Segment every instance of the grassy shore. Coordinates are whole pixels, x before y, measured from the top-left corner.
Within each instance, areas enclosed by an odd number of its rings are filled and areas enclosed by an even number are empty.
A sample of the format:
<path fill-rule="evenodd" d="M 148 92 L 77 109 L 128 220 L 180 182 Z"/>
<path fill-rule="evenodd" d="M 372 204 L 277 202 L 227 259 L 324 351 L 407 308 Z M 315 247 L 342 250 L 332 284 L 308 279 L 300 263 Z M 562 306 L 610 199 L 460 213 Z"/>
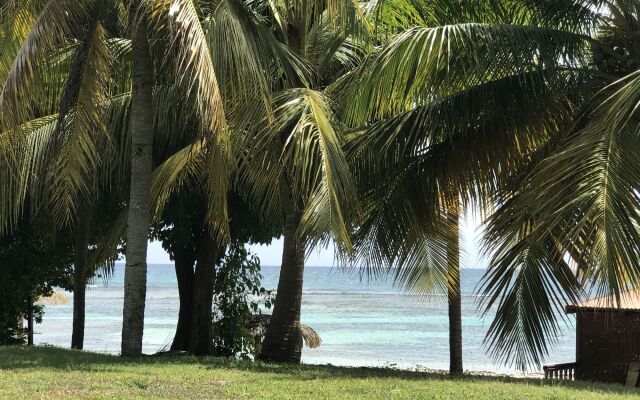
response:
<path fill-rule="evenodd" d="M 467 376 L 453 379 L 443 374 L 431 374 L 384 369 L 344 368 L 325 366 L 288 366 L 256 364 L 209 358 L 173 357 L 148 357 L 129 359 L 92 353 L 50 348 L 0 347 L 0 399 L 57 399 L 62 398 L 85 399 L 279 399 L 435 399 L 443 400 L 500 399 L 552 400 L 638 399 L 638 392 L 629 391 L 620 386 L 568 382 L 562 383 L 539 380 L 522 380 L 506 378 Z"/>

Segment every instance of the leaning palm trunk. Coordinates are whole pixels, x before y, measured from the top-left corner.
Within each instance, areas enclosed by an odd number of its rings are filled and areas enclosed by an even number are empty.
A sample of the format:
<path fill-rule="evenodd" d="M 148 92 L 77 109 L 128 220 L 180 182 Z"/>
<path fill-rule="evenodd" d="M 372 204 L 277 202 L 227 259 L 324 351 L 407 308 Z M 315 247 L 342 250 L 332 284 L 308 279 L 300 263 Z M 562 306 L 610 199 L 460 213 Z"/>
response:
<path fill-rule="evenodd" d="M 261 347 L 261 351 L 258 358 L 265 361 L 286 362 L 299 363 L 301 359 L 302 339 L 300 332 L 300 319 L 302 296 L 304 264 L 304 240 L 298 237 L 297 231 L 301 221 L 302 211 L 297 209 L 293 204 L 287 209 L 284 231 L 284 243 L 282 263 L 274 308 L 270 323 Z"/>
<path fill-rule="evenodd" d="M 450 364 L 450 374 L 459 374 L 463 372 L 462 346 L 461 295 L 460 272 L 459 225 L 459 207 L 457 204 L 449 211 L 448 216 L 454 230 L 453 234 L 449 239 L 447 255 L 448 275 L 448 302 L 449 324 Z"/>
<path fill-rule="evenodd" d="M 73 300 L 73 323 L 71 348 L 76 349 L 83 349 L 85 324 L 85 302 L 88 262 L 88 250 L 90 235 L 90 229 L 91 223 L 90 212 L 85 211 L 78 214 L 78 224 L 76 232 L 74 267 Z"/>
<path fill-rule="evenodd" d="M 130 16 L 132 23 L 133 88 L 131 114 L 132 143 L 131 180 L 127 229 L 127 237 L 123 319 L 121 353 L 125 356 L 135 356 L 142 354 L 142 338 L 143 338 L 147 267 L 146 260 L 149 223 L 149 205 L 152 168 L 153 126 L 153 70 L 145 20 L 137 18 L 136 2 L 131 8 Z"/>

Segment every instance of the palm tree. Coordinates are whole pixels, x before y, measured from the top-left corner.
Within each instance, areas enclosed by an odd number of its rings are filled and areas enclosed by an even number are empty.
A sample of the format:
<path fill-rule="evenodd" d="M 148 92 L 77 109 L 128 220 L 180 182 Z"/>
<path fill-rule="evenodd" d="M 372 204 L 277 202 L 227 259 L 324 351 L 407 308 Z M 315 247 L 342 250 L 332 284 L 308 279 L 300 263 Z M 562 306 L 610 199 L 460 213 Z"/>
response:
<path fill-rule="evenodd" d="M 470 2 L 438 1 L 426 5 L 412 1 L 388 1 L 375 11 L 382 24 L 381 30 L 391 35 L 408 25 L 418 25 L 396 35 L 353 74 L 339 84 L 354 88 L 342 103 L 344 120 L 359 131 L 353 135 L 352 149 L 367 212 L 358 227 L 354 244 L 357 258 L 376 274 L 385 273 L 391 267 L 397 282 L 410 290 L 441 290 L 450 298 L 451 373 L 461 372 L 458 231 L 458 208 L 476 207 L 488 214 L 497 203 L 494 193 L 512 178 L 513 171 L 523 165 L 576 118 L 575 109 L 567 93 L 592 73 L 583 68 L 584 52 L 593 43 L 587 35 L 596 19 L 588 2 L 490 1 L 479 0 Z M 509 357 L 517 357 L 515 348 L 499 347 L 506 342 L 500 334 L 524 324 L 494 327 L 491 346 Z M 569 297 L 576 292 L 567 287 Z"/>
<path fill-rule="evenodd" d="M 486 342 L 495 358 L 523 369 L 541 363 L 558 331 L 558 316 L 565 304 L 594 289 L 619 296 L 626 287 L 638 285 L 637 184 L 635 180 L 635 118 L 638 57 L 634 47 L 640 3 L 634 1 L 570 1 L 476 2 L 463 9 L 475 12 L 460 16 L 462 23 L 433 28 L 415 28 L 396 37 L 380 53 L 361 81 L 377 80 L 377 87 L 358 97 L 366 102 L 347 102 L 346 114 L 357 122 L 361 111 L 375 109 L 374 119 L 380 120 L 366 130 L 374 154 L 391 168 L 390 187 L 403 196 L 383 198 L 402 201 L 371 215 L 390 224 L 400 220 L 405 226 L 385 226 L 385 232 L 374 231 L 381 226 L 372 224 L 360 234 L 384 245 L 380 256 L 395 261 L 417 240 L 405 221 L 414 220 L 425 203 L 434 211 L 442 202 L 441 195 L 417 190 L 406 179 L 437 183 L 431 187 L 446 187 L 451 181 L 464 202 L 474 200 L 486 213 L 497 207 L 497 212 L 490 217 L 486 245 L 495 255 L 482 287 L 485 308 L 498 307 Z M 398 277 L 413 284 L 425 266 L 442 259 L 426 253 L 421 265 L 400 265 Z M 384 175 L 376 175 L 378 186 Z"/>
<path fill-rule="evenodd" d="M 334 1 L 295 0 L 287 1 L 251 3 L 256 12 L 268 18 L 276 37 L 304 62 L 310 72 L 295 80 L 278 78 L 280 84 L 272 102 L 273 113 L 264 120 L 264 129 L 249 129 L 239 136 L 241 156 L 238 180 L 250 203 L 261 205 L 267 218 L 284 219 L 284 244 L 279 282 L 271 321 L 262 344 L 259 359 L 270 361 L 300 362 L 302 343 L 300 331 L 300 318 L 305 254 L 308 249 L 330 236 L 334 238 L 347 250 L 350 246 L 349 227 L 351 215 L 356 209 L 354 188 L 342 146 L 344 141 L 342 127 L 335 115 L 331 99 L 323 92 L 323 88 L 355 66 L 364 54 L 364 39 L 369 29 L 360 6 L 348 2 Z"/>
<path fill-rule="evenodd" d="M 119 17 L 128 15 L 132 64 L 132 92 L 130 113 L 132 134 L 131 159 L 126 162 L 131 168 L 127 257 L 122 353 L 127 356 L 141 353 L 146 273 L 146 246 L 149 222 L 149 192 L 151 179 L 153 134 L 154 129 L 153 86 L 157 81 L 174 86 L 176 95 L 173 99 L 187 98 L 198 119 L 197 129 L 201 136 L 206 137 L 216 157 L 212 157 L 208 202 L 213 203 L 207 218 L 214 237 L 222 241 L 227 236 L 226 199 L 227 160 L 225 139 L 223 134 L 226 124 L 212 56 L 198 10 L 204 9 L 195 1 L 133 1 L 128 9 L 124 1 L 49 2 L 35 0 L 27 2 L 9 1 L 4 5 L 10 17 L 5 20 L 8 31 L 18 23 L 17 33 L 29 32 L 21 37 L 3 35 L 8 52 L 3 67 L 7 74 L 2 94 L 3 131 L 14 130 L 36 117 L 31 111 L 41 109 L 28 103 L 56 104 L 56 91 L 45 91 L 66 79 L 67 74 L 52 74 L 46 56 L 86 33 L 108 37 L 112 32 L 94 28 L 98 7 L 107 15 L 114 16 L 123 27 L 128 24 Z M 89 179 L 97 175 L 99 155 L 94 146 L 82 147 L 83 162 L 73 165 L 82 170 L 69 180 L 71 198 L 87 191 Z M 78 145 L 91 144 L 91 127 L 102 125 L 99 113 L 94 112 L 95 106 L 78 92 L 76 98 L 85 100 L 82 104 L 88 111 L 75 119 L 87 125 L 78 130 Z M 80 68 L 69 75 L 67 82 L 87 82 L 98 85 L 104 83 L 105 75 L 98 75 L 102 70 L 93 70 L 78 57 Z M 228 75 L 225 85 L 241 81 L 239 86 L 253 88 L 255 79 L 242 72 Z M 20 211 L 20 197 L 27 192 L 23 189 L 9 206 L 4 225 L 8 226 Z M 171 63 L 153 56 L 149 40 L 154 37 L 162 37 L 168 40 L 154 42 L 158 54 L 166 54 Z M 72 219 L 75 201 L 67 201 L 68 207 L 60 207 L 61 213 L 68 220 Z M 162 74 L 154 74 L 154 64 L 163 65 Z M 16 174 L 23 188 L 26 175 Z M 82 72 L 91 72 L 90 77 L 83 81 Z M 220 69 L 226 72 L 233 66 L 222 65 Z M 87 49 L 91 40 L 81 41 Z M 119 39 L 113 38 L 114 43 L 122 43 Z M 16 183 L 8 178 L 7 185 Z"/>
<path fill-rule="evenodd" d="M 153 139 L 154 135 L 153 104 L 154 71 L 148 35 L 148 23 L 141 9 L 141 1 L 131 1 L 129 15 L 131 34 L 133 67 L 132 72 L 131 138 L 131 175 L 127 232 L 126 263 L 124 281 L 124 302 L 121 352 L 123 356 L 142 354 L 142 341 L 144 326 L 144 314 L 146 294 L 147 250 L 148 233 L 150 222 L 150 190 L 153 165 Z"/>
<path fill-rule="evenodd" d="M 172 346 L 172 350 L 184 350 L 199 354 L 212 354 L 212 335 L 211 300 L 213 295 L 214 265 L 225 251 L 226 243 L 209 228 L 209 219 L 221 211 L 215 209 L 225 205 L 214 199 L 221 178 L 216 165 L 219 161 L 220 155 L 215 142 L 200 135 L 190 137 L 186 135 L 187 140 L 176 144 L 167 151 L 166 159 L 154 172 L 152 188 L 153 214 L 159 219 L 167 211 L 175 217 L 180 229 L 189 228 L 179 215 L 184 204 L 185 197 L 192 199 L 186 206 L 192 207 L 199 204 L 197 199 L 203 199 L 204 221 L 191 221 L 192 235 L 200 237 L 200 223 L 205 229 L 199 243 L 187 243 L 187 247 L 200 249 L 196 259 L 190 260 L 180 256 L 175 260 L 180 292 L 181 307 L 178 326 Z M 305 80 L 306 67 L 286 46 L 277 40 L 269 27 L 262 22 L 262 17 L 243 2 L 231 0 L 221 0 L 200 9 L 203 31 L 213 59 L 212 63 L 220 80 L 221 97 L 228 100 L 225 109 L 228 131 L 231 137 L 237 136 L 270 113 L 271 90 L 278 85 L 272 82 Z M 230 165 L 236 164 L 238 147 L 232 144 L 229 148 L 232 155 Z M 265 71 L 277 71 L 277 75 L 265 74 Z M 175 129 L 184 129 L 177 124 Z"/>
<path fill-rule="evenodd" d="M 78 200 L 82 198 L 86 201 L 89 196 L 79 197 L 80 194 L 87 194 L 92 186 L 89 182 L 96 176 L 99 154 L 96 148 L 96 133 L 102 133 L 104 124 L 98 106 L 111 77 L 104 61 L 104 50 L 100 47 L 106 45 L 107 33 L 100 21 L 107 4 L 92 1 L 68 3 L 63 2 L 56 3 L 33 2 L 29 4 L 37 18 L 32 26 L 20 26 L 29 32 L 16 55 L 5 82 L 2 95 L 2 106 L 6 111 L 3 115 L 4 126 L 11 129 L 33 116 L 24 110 L 34 109 L 27 103 L 35 101 L 20 99 L 21 94 L 56 76 L 50 73 L 46 60 L 51 53 L 75 38 L 80 38 L 80 48 L 70 70 L 60 102 L 60 115 L 51 143 L 52 151 L 64 149 L 70 146 L 62 147 L 65 131 L 73 131 L 72 142 L 78 146 L 74 158 L 62 157 L 63 162 L 56 163 L 66 169 L 62 184 L 56 182 L 57 188 L 73 190 L 54 190 L 51 202 L 57 206 L 55 210 L 61 210 L 60 216 L 63 222 L 70 221 Z M 47 93 L 37 94 L 36 99 L 46 103 L 51 95 Z M 4 21 L 10 24 L 25 21 L 18 12 L 14 20 Z M 10 2 L 6 5 L 11 9 L 21 8 L 16 2 Z M 82 275 L 83 265 L 77 265 L 78 275 Z M 82 295 L 79 298 L 77 311 L 81 311 Z M 80 345 L 81 340 L 76 331 L 76 345 Z M 79 249 L 78 264 L 82 264 L 82 255 Z M 65 82 L 65 75 L 59 74 L 60 81 Z M 67 120 L 71 121 L 72 126 L 65 126 Z M 116 6 L 111 1 L 107 6 Z M 66 118 L 72 114 L 74 118 Z M 58 178 L 54 175 L 48 178 Z"/>
<path fill-rule="evenodd" d="M 229 131 L 245 129 L 268 110 L 271 85 L 270 78 L 265 72 L 278 67 L 283 78 L 296 73 L 299 66 L 289 62 L 290 52 L 278 44 L 271 33 L 260 22 L 259 18 L 247 10 L 246 6 L 239 1 L 147 0 L 147 5 L 156 30 L 168 36 L 174 44 L 171 52 L 177 56 L 174 68 L 179 84 L 198 106 L 197 117 L 200 135 L 193 144 L 201 149 L 199 154 L 204 157 L 204 171 L 199 179 L 204 179 L 204 195 L 208 206 L 206 216 L 208 228 L 194 274 L 194 302 L 191 321 L 196 321 L 190 334 L 194 352 L 198 354 L 210 354 L 212 344 L 210 339 L 211 323 L 211 302 L 213 293 L 214 263 L 226 245 L 229 235 L 227 211 L 228 169 L 232 159 L 228 137 Z M 160 195 L 166 201 L 174 188 L 168 185 L 176 180 L 169 179 L 161 185 L 168 189 Z M 178 169 L 169 174 L 174 178 L 182 177 Z M 210 336 L 197 334 L 208 331 Z"/>
<path fill-rule="evenodd" d="M 462 302 L 460 260 L 460 214 L 458 205 L 454 204 L 447 216 L 453 230 L 452 234 L 446 244 L 447 248 L 447 276 L 448 280 L 447 289 L 449 328 L 450 366 L 449 370 L 451 374 L 460 374 L 464 372 L 463 365 L 462 319 Z"/>
<path fill-rule="evenodd" d="M 103 118 L 114 105 L 108 100 L 111 91 L 115 89 L 112 79 L 116 76 L 112 61 L 119 60 L 120 43 L 109 41 L 106 27 L 114 21 L 107 13 L 103 3 L 80 4 L 75 17 L 87 17 L 85 24 L 71 28 L 65 24 L 52 28 L 46 21 L 59 22 L 60 15 L 44 2 L 33 1 L 29 2 L 5 2 L 4 9 L 8 18 L 1 21 L 3 29 L 8 35 L 4 36 L 3 49 L 8 57 L 3 60 L 4 81 L 2 105 L 7 112 L 2 121 L 6 130 L 4 137 L 10 138 L 4 151 L 19 150 L 5 160 L 10 161 L 6 167 L 13 169 L 15 181 L 9 179 L 5 198 L 14 204 L 15 209 L 6 208 L 3 217 L 10 224 L 14 213 L 21 213 L 21 204 L 28 195 L 31 200 L 31 214 L 42 214 L 62 227 L 74 227 L 76 234 L 74 294 L 74 326 L 71 347 L 82 348 L 84 328 L 84 289 L 91 267 L 88 258 L 89 231 L 92 211 L 88 204 L 95 198 L 99 185 L 95 172 L 102 167 L 102 175 L 107 176 L 118 167 L 104 168 L 103 160 L 112 155 Z M 58 30 L 50 37 L 41 37 L 36 31 L 42 29 L 69 28 L 64 38 Z M 37 95 L 24 100 L 14 97 L 32 84 Z M 29 57 L 35 60 L 25 72 L 23 67 L 29 63 Z M 25 118 L 35 118 L 16 127 Z M 38 114 L 25 112 L 25 110 L 38 110 Z"/>
<path fill-rule="evenodd" d="M 591 45 L 583 48 L 580 68 L 587 71 L 586 79 L 575 82 L 568 89 L 566 103 L 575 109 L 575 113 L 513 176 L 501 189 L 496 198 L 498 209 L 488 222 L 486 241 L 491 241 L 494 252 L 491 268 L 486 275 L 482 290 L 486 297 L 485 308 L 496 306 L 496 317 L 490 328 L 488 339 L 493 355 L 510 354 L 498 358 L 505 362 L 514 362 L 521 368 L 540 365 L 556 337 L 564 305 L 574 302 L 586 293 L 611 295 L 618 300 L 625 289 L 640 286 L 640 266 L 637 255 L 640 238 L 637 228 L 638 215 L 637 106 L 638 71 L 640 58 L 637 36 L 640 17 L 640 1 L 610 1 L 597 8 L 590 2 L 574 1 L 586 9 L 596 23 L 588 39 Z"/>
<path fill-rule="evenodd" d="M 278 199 L 277 205 L 284 208 L 284 241 L 282 263 L 272 318 L 261 348 L 260 358 L 269 361 L 299 362 L 301 353 L 300 318 L 305 252 L 322 234 L 329 233 L 347 246 L 349 242 L 348 229 L 348 217 L 354 208 L 348 204 L 355 199 L 350 179 L 350 174 L 342 149 L 342 138 L 333 128 L 338 125 L 325 97 L 319 92 L 308 89 L 291 89 L 277 96 L 274 114 L 276 121 L 260 140 L 253 139 L 257 148 L 268 149 L 261 154 L 250 150 L 251 163 L 264 166 L 260 172 L 252 171 L 252 179 L 258 177 L 257 185 L 272 185 L 270 196 Z"/>

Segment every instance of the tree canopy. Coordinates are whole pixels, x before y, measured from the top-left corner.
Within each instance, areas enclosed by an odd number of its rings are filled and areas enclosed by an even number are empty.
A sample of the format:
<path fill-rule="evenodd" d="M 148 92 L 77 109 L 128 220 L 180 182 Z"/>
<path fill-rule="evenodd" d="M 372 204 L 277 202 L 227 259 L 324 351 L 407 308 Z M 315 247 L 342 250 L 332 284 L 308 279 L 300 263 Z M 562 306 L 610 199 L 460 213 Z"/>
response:
<path fill-rule="evenodd" d="M 0 230 L 8 241 L 44 217 L 59 231 L 76 231 L 87 206 L 100 207 L 105 198 L 121 214 L 102 231 L 93 253 L 98 260 L 111 260 L 120 242 L 128 250 L 124 336 L 130 337 L 132 354 L 140 351 L 146 282 L 146 243 L 149 236 L 159 238 L 170 253 L 189 250 L 188 265 L 203 282 L 204 316 L 211 302 L 216 265 L 229 243 L 264 242 L 282 234 L 285 245 L 279 289 L 263 352 L 266 359 L 299 360 L 300 311 L 305 253 L 334 239 L 340 263 L 374 277 L 391 275 L 399 287 L 422 294 L 447 291 L 451 300 L 459 282 L 458 218 L 462 209 L 477 209 L 486 225 L 484 248 L 493 257 L 479 290 L 482 311 L 496 310 L 485 344 L 496 360 L 524 369 L 540 365 L 558 334 L 562 307 L 593 293 L 621 296 L 627 288 L 640 286 L 638 115 L 640 77 L 639 0 L 374 0 L 362 3 L 339 0 L 57 0 L 5 0 L 0 2 Z"/>

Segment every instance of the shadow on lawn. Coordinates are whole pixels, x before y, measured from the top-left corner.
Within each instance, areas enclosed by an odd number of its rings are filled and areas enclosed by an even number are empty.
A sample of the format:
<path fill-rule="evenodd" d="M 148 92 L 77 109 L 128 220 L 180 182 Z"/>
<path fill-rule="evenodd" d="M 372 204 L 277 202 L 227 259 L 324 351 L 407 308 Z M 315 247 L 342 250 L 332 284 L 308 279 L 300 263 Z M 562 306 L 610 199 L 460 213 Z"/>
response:
<path fill-rule="evenodd" d="M 119 367 L 166 365 L 193 365 L 212 370 L 223 369 L 273 375 L 269 379 L 315 380 L 322 379 L 397 379 L 417 381 L 442 380 L 449 380 L 475 382 L 492 382 L 511 383 L 536 386 L 559 386 L 579 390 L 594 390 L 604 393 L 630 394 L 638 392 L 619 385 L 596 384 L 587 382 L 555 381 L 499 376 L 466 375 L 451 377 L 447 373 L 406 371 L 386 368 L 350 367 L 337 367 L 329 365 L 296 365 L 243 362 L 229 359 L 206 357 L 199 358 L 188 356 L 146 356 L 135 358 L 126 358 L 110 355 L 49 347 L 40 347 L 15 346 L 11 347 L 0 347 L 0 370 L 43 369 L 58 369 L 68 371 L 117 371 Z"/>

